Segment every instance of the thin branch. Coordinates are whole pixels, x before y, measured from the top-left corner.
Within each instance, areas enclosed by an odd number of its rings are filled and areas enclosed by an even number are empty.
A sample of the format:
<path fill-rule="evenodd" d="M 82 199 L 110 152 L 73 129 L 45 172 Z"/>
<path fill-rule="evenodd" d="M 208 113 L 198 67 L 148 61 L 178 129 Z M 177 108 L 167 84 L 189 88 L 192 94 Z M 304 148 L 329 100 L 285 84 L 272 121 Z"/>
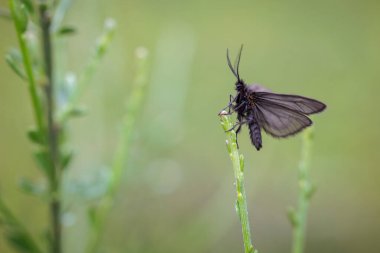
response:
<path fill-rule="evenodd" d="M 243 155 L 240 155 L 237 146 L 236 139 L 236 135 L 235 131 L 228 131 L 233 127 L 233 123 L 226 111 L 222 111 L 220 114 L 220 118 L 221 124 L 223 128 L 226 133 L 227 137 L 226 143 L 230 158 L 232 162 L 235 179 L 236 190 L 237 198 L 236 204 L 236 208 L 242 227 L 242 231 L 245 253 L 258 253 L 251 241 L 251 235 L 249 223 L 247 204 L 245 192 L 244 181 L 244 159 Z"/>
<path fill-rule="evenodd" d="M 85 253 L 94 253 L 98 252 L 101 240 L 101 238 L 108 215 L 112 207 L 116 192 L 120 185 L 122 177 L 129 155 L 129 151 L 131 144 L 132 135 L 135 130 L 136 120 L 142 108 L 142 104 L 146 93 L 145 90 L 147 83 L 148 72 L 147 69 L 147 57 L 148 53 L 145 48 L 138 48 L 136 51 L 137 64 L 136 75 L 132 87 L 132 91 L 127 106 L 127 111 L 124 119 L 122 132 L 118 149 L 116 151 L 112 167 L 112 176 L 108 186 L 107 192 L 97 207 L 93 211 L 93 222 L 90 233 L 90 237 L 86 249 Z"/>
<path fill-rule="evenodd" d="M 313 127 L 308 127 L 310 128 L 306 129 L 303 135 L 303 145 L 302 149 L 301 158 L 298 170 L 298 182 L 299 190 L 297 210 L 289 210 L 289 218 L 291 222 L 293 229 L 293 234 L 292 253 L 304 253 L 305 243 L 306 229 L 307 217 L 310 199 L 315 191 L 315 188 L 311 182 L 309 175 L 310 159 L 311 148 L 313 139 Z"/>
<path fill-rule="evenodd" d="M 9 0 L 10 12 L 16 29 L 16 33 L 23 60 L 24 69 L 25 69 L 29 84 L 28 88 L 32 103 L 34 115 L 35 120 L 39 134 L 43 139 L 44 128 L 43 111 L 40 99 L 38 93 L 34 75 L 33 73 L 32 64 L 30 57 L 30 53 L 28 48 L 26 44 L 25 37 L 26 26 L 25 22 L 22 17 L 21 19 L 19 14 L 20 12 L 20 8 L 14 0 Z"/>
<path fill-rule="evenodd" d="M 42 2 L 39 6 L 40 25 L 42 30 L 42 39 L 43 55 L 46 77 L 46 82 L 44 85 L 47 104 L 46 103 L 47 113 L 47 124 L 50 159 L 53 166 L 52 169 L 52 177 L 50 180 L 50 191 L 51 195 L 50 206 L 50 210 L 52 231 L 52 247 L 51 249 L 52 253 L 58 253 L 62 252 L 61 233 L 62 227 L 60 222 L 61 218 L 61 198 L 60 194 L 61 176 L 61 172 L 59 148 L 59 127 L 55 122 L 54 116 L 55 112 L 54 78 L 53 77 L 53 54 L 50 29 L 51 25 L 51 15 L 47 5 Z"/>

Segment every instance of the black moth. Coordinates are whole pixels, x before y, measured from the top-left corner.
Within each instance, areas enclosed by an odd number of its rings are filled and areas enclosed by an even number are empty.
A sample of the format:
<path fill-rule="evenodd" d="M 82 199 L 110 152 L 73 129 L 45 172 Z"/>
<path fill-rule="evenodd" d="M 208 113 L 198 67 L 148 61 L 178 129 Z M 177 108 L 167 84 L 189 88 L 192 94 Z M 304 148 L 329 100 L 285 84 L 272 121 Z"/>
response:
<path fill-rule="evenodd" d="M 229 54 L 227 48 L 227 59 L 228 65 L 234 75 L 237 79 L 235 86 L 237 93 L 235 97 L 230 94 L 230 102 L 224 110 L 228 108 L 229 115 L 232 110 L 237 113 L 237 123 L 231 130 L 236 128 L 236 135 L 239 133 L 243 124 L 247 124 L 249 129 L 250 137 L 252 143 L 258 151 L 262 146 L 261 128 L 271 136 L 278 138 L 284 138 L 298 133 L 308 126 L 312 125 L 312 121 L 306 116 L 312 114 L 321 112 L 326 108 L 325 104 L 317 100 L 301 96 L 295 95 L 276 94 L 257 84 L 248 85 L 239 77 L 239 67 L 242 49 L 241 48 L 235 62 L 235 66 L 233 67 L 230 60 Z"/>

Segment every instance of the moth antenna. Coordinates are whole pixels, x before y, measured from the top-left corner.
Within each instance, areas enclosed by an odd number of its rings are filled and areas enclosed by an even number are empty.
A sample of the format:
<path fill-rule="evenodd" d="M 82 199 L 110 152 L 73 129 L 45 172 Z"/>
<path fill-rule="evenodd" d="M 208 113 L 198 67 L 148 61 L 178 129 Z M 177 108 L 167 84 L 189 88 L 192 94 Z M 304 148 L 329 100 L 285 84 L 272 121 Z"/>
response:
<path fill-rule="evenodd" d="M 227 59 L 228 65 L 230 69 L 234 75 L 238 80 L 240 80 L 238 75 L 232 65 L 231 60 L 230 62 L 229 51 L 227 47 Z"/>
<path fill-rule="evenodd" d="M 242 50 L 243 50 L 243 44 L 242 44 L 236 59 L 235 61 L 235 65 L 236 75 L 238 79 L 239 80 L 240 80 L 239 69 L 240 62 Z"/>

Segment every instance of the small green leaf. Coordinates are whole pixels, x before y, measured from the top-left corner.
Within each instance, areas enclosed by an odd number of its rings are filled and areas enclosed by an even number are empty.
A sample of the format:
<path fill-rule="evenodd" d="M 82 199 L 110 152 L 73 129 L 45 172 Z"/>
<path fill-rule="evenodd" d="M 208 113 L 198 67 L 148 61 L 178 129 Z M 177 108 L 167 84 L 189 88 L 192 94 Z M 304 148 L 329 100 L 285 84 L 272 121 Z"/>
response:
<path fill-rule="evenodd" d="M 34 6 L 32 2 L 32 0 L 20 0 L 25 7 L 28 12 L 28 13 L 33 14 L 34 12 Z"/>
<path fill-rule="evenodd" d="M 6 234 L 6 237 L 9 243 L 16 249 L 20 252 L 27 253 L 32 253 L 39 252 L 38 250 L 29 236 L 20 230 L 15 229 L 10 231 Z"/>
<path fill-rule="evenodd" d="M 34 144 L 44 145 L 45 143 L 44 144 L 44 139 L 41 133 L 39 132 L 35 129 L 29 129 L 27 133 L 27 135 L 31 142 L 36 143 Z"/>
<path fill-rule="evenodd" d="M 289 207 L 287 211 L 287 215 L 290 223 L 291 223 L 292 227 L 294 227 L 298 226 L 298 220 L 297 216 L 296 211 L 293 207 Z"/>
<path fill-rule="evenodd" d="M 46 186 L 45 186 L 42 184 L 37 184 L 33 182 L 28 179 L 24 178 L 22 178 L 19 184 L 19 187 L 26 193 L 36 196 L 40 197 L 46 193 Z"/>
<path fill-rule="evenodd" d="M 309 184 L 309 186 L 307 190 L 306 191 L 306 198 L 310 200 L 313 196 L 315 193 L 317 189 L 317 187 L 313 184 Z"/>
<path fill-rule="evenodd" d="M 50 159 L 49 154 L 48 152 L 44 150 L 41 150 L 34 153 L 34 156 L 39 167 L 44 173 L 47 177 L 51 179 L 53 172 L 54 167 Z"/>
<path fill-rule="evenodd" d="M 72 109 L 71 109 L 68 114 L 71 117 L 80 117 L 86 115 L 87 111 L 86 108 L 83 108 L 77 107 Z"/>
<path fill-rule="evenodd" d="M 73 152 L 69 151 L 70 152 L 64 152 L 66 153 L 62 154 L 62 159 L 61 163 L 62 169 L 65 169 L 70 163 L 73 157 Z"/>
<path fill-rule="evenodd" d="M 5 59 L 10 68 L 20 77 L 24 80 L 28 80 L 27 79 L 24 69 L 23 70 L 22 58 L 18 50 L 14 49 L 13 49 L 6 55 Z"/>
<path fill-rule="evenodd" d="M 64 26 L 62 27 L 57 31 L 58 35 L 74 35 L 76 32 L 76 28 L 75 28 L 72 26 Z"/>

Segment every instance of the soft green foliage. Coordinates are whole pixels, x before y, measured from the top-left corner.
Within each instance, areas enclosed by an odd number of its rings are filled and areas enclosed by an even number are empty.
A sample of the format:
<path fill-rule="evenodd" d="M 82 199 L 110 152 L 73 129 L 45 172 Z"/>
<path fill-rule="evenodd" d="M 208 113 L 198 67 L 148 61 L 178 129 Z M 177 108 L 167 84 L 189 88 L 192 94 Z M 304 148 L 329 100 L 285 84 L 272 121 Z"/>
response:
<path fill-rule="evenodd" d="M 29 180 L 23 180 L 19 187 L 25 192 L 39 197 L 49 202 L 50 212 L 50 226 L 47 237 L 50 253 L 62 253 L 62 227 L 61 220 L 63 216 L 63 200 L 62 187 L 64 170 L 68 168 L 73 157 L 73 152 L 66 147 L 68 132 L 66 127 L 69 119 L 82 114 L 77 105 L 100 61 L 110 44 L 115 28 L 115 21 L 108 19 L 105 24 L 104 32 L 97 41 L 92 55 L 85 68 L 81 73 L 79 81 L 69 96 L 64 97 L 68 100 L 57 102 L 56 96 L 60 96 L 60 90 L 57 84 L 62 82 L 54 77 L 56 63 L 54 61 L 55 48 L 54 39 L 64 35 L 71 34 L 75 31 L 74 27 L 61 25 L 70 3 L 66 0 L 58 1 L 57 7 L 43 1 L 19 0 L 9 0 L 10 11 L 19 43 L 20 52 L 15 49 L 11 50 L 6 57 L 6 61 L 12 70 L 28 84 L 36 126 L 27 132 L 28 139 L 36 146 L 33 155 L 49 187 L 41 187 Z M 0 198 L 0 215 L 1 225 L 5 226 L 6 237 L 11 244 L 21 252 L 37 253 L 41 252 L 27 231 Z M 37 37 L 41 35 L 38 41 L 39 45 L 35 45 L 28 37 L 33 36 Z M 38 52 L 38 47 L 42 48 L 42 58 Z M 136 83 L 140 84 L 142 80 L 138 79 Z M 38 6 L 38 13 L 33 7 Z M 33 27 L 38 24 L 39 30 Z"/>
<path fill-rule="evenodd" d="M 85 67 L 80 74 L 78 82 L 75 84 L 75 88 L 65 105 L 59 113 L 58 120 L 60 122 L 65 122 L 69 116 L 74 116 L 78 115 L 78 103 L 83 94 L 88 87 L 90 83 L 92 77 L 101 59 L 109 46 L 110 42 L 111 41 L 116 27 L 116 22 L 112 19 L 106 19 L 104 26 L 104 30 L 101 36 L 98 38 L 92 54 L 87 62 Z"/>
<path fill-rule="evenodd" d="M 231 130 L 234 124 L 230 117 L 225 111 L 221 111 L 220 116 L 221 124 L 223 128 L 227 135 L 226 143 L 230 158 L 232 162 L 235 179 L 236 191 L 237 195 L 236 206 L 236 210 L 239 217 L 241 223 L 245 253 L 259 253 L 254 247 L 251 240 L 251 236 L 249 224 L 247 205 L 244 183 L 244 159 L 243 155 L 239 154 L 237 146 L 236 137 L 236 132 L 233 130 Z"/>

